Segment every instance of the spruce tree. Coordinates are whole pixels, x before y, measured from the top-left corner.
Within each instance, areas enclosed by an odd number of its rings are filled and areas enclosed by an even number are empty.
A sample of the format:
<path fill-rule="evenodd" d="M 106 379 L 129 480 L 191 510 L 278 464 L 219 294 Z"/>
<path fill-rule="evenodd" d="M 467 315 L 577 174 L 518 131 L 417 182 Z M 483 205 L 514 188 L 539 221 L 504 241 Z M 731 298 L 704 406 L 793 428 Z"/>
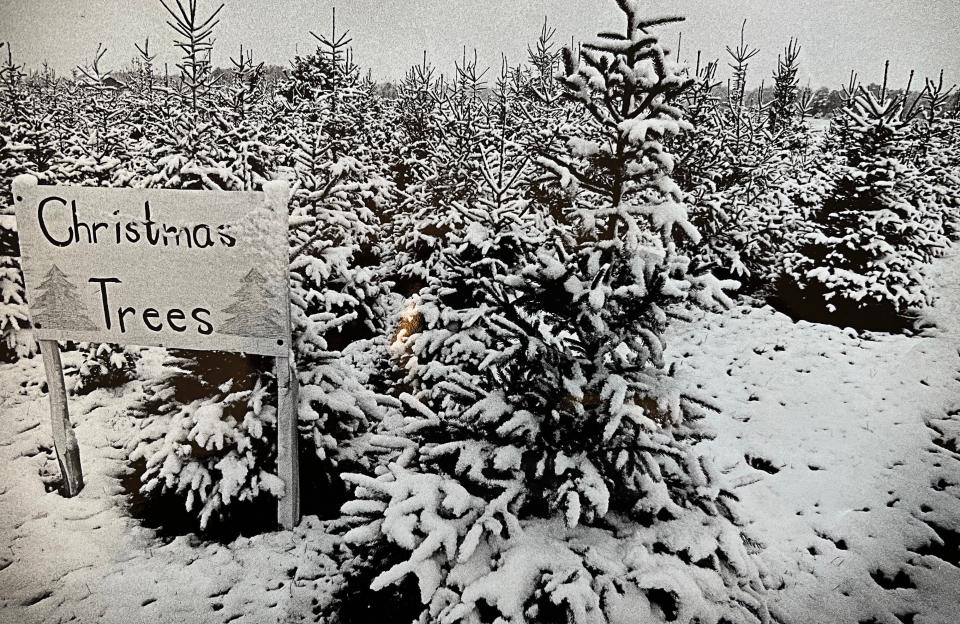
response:
<path fill-rule="evenodd" d="M 344 538 L 358 548 L 358 561 L 349 572 L 345 601 L 371 601 L 358 584 L 385 591 L 401 604 L 416 578 L 422 621 L 536 621 L 617 622 L 627 612 L 633 620 L 703 622 L 766 620 L 759 578 L 732 517 L 731 497 L 720 485 L 716 473 L 692 445 L 707 434 L 697 423 L 707 409 L 672 374 L 663 339 L 667 306 L 688 299 L 707 305 L 729 302 L 717 279 L 689 276 L 675 240 L 698 235 L 685 216 L 685 195 L 670 178 L 673 161 L 662 140 L 690 128 L 675 101 L 688 86 L 651 30 L 676 18 L 643 20 L 638 3 L 619 0 L 627 28 L 584 46 L 579 61 L 566 49 L 563 87 L 573 112 L 557 131 L 519 144 L 502 121 L 489 138 L 479 135 L 477 198 L 452 202 L 464 219 L 439 252 L 440 271 L 414 299 L 412 311 L 423 320 L 409 323 L 398 346 L 409 353 L 402 429 L 379 445 L 394 451 L 375 476 L 344 475 L 357 486 L 356 498 L 342 508 L 355 526 Z M 557 219 L 536 209 L 525 195 L 532 161 L 576 199 Z"/>
<path fill-rule="evenodd" d="M 944 82 L 944 75 L 942 69 L 937 80 L 927 78 L 917 104 L 920 108 L 917 120 L 909 127 L 907 139 L 910 146 L 910 159 L 919 172 L 915 195 L 932 227 L 954 241 L 960 233 L 960 179 L 960 149 L 957 144 L 958 126 L 957 121 L 949 118 L 949 102 L 955 91 L 955 85 L 948 87 Z"/>
<path fill-rule="evenodd" d="M 311 462 L 318 496 L 325 498 L 332 512 L 343 498 L 339 470 L 360 469 L 366 436 L 385 411 L 382 397 L 373 392 L 385 357 L 390 282 L 384 278 L 381 220 L 387 205 L 395 196 L 376 153 L 374 128 L 365 121 L 380 97 L 362 84 L 359 69 L 349 52 L 350 31 L 338 29 L 334 12 L 329 34 L 313 35 L 319 44 L 313 55 L 294 61 L 295 68 L 282 89 L 291 98 L 280 138 L 284 151 L 284 161 L 296 183 L 290 206 L 294 217 L 313 221 L 291 233 L 290 247 L 294 338 L 300 371 L 301 388 L 310 388 L 301 403 L 302 431 L 311 438 Z"/>
<path fill-rule="evenodd" d="M 681 187 L 692 194 L 690 218 L 703 237 L 702 243 L 683 247 L 691 257 L 693 273 L 711 271 L 722 277 L 734 278 L 741 283 L 741 292 L 754 293 L 767 289 L 785 248 L 792 223 L 799 220 L 802 212 L 794 204 L 789 182 L 802 173 L 807 153 L 799 148 L 808 144 L 808 133 L 796 105 L 796 81 L 798 46 L 792 39 L 779 63 L 773 100 L 764 101 L 762 84 L 752 102 L 746 87 L 750 62 L 760 50 L 746 43 L 743 23 L 739 45 L 727 48 L 733 75 L 728 83 L 726 97 L 721 97 L 715 62 L 703 63 L 698 52 L 693 86 L 680 99 L 679 104 L 696 126 L 695 130 L 674 140 L 671 145 L 678 151 L 676 178 Z"/>
<path fill-rule="evenodd" d="M 231 516 L 237 507 L 281 496 L 284 486 L 276 474 L 276 389 L 270 357 L 211 351 L 169 350 L 160 375 L 147 381 L 143 399 L 133 411 L 140 417 L 139 429 L 130 442 L 130 460 L 140 471 L 140 491 L 160 507 L 181 504 L 202 530 Z M 180 90 L 167 92 L 152 111 L 161 122 L 146 124 L 129 172 L 131 185 L 152 188 L 234 191 L 260 190 L 276 168 L 271 151 L 263 147 L 258 120 L 239 120 L 216 93 L 217 83 L 209 65 L 218 8 L 207 18 L 201 18 L 196 0 L 176 1 L 176 13 L 169 4 L 163 4 L 173 19 L 167 22 L 177 35 L 176 45 L 183 51 Z M 166 109 L 161 104 L 171 101 L 178 104 Z"/>
<path fill-rule="evenodd" d="M 36 149 L 30 140 L 28 107 L 35 105 L 24 84 L 24 75 L 22 67 L 14 62 L 9 44 L 0 43 L 0 52 L 6 59 L 0 67 L 0 187 L 0 208 L 12 213 L 13 201 L 11 191 L 13 179 L 17 176 L 31 171 L 30 154 Z M 24 282 L 19 260 L 11 250 L 0 251 L 0 360 L 6 361 L 29 356 L 35 353 L 38 347 L 31 333 Z M 11 217 L 0 217 L 0 237 L 13 248 L 16 237 L 16 221 Z"/>
<path fill-rule="evenodd" d="M 23 357 L 28 357 L 36 353 L 38 347 L 30 331 L 29 315 L 25 297 L 25 291 L 21 269 L 17 257 L 0 255 L 0 361 L 11 361 Z M 0 217 L 0 238 L 7 239 L 16 235 L 13 221 Z"/>
<path fill-rule="evenodd" d="M 247 50 L 246 55 L 241 44 L 238 56 L 230 59 L 233 66 L 233 79 L 227 90 L 228 99 L 227 106 L 239 120 L 245 120 L 255 106 L 263 100 L 265 94 L 263 80 L 264 62 L 254 63 L 252 51 Z"/>
<path fill-rule="evenodd" d="M 774 75 L 774 87 L 773 98 L 769 108 L 769 123 L 771 131 L 778 132 L 787 130 L 797 115 L 796 106 L 799 90 L 799 82 L 797 75 L 799 67 L 798 62 L 800 47 L 797 41 L 791 38 L 784 50 L 783 55 L 778 56 L 777 69 Z"/>
<path fill-rule="evenodd" d="M 198 13 L 198 0 L 175 0 L 176 12 L 163 0 L 159 1 L 172 19 L 166 22 L 180 37 L 174 42 L 183 54 L 182 61 L 176 65 L 180 71 L 180 86 L 184 91 L 191 110 L 195 112 L 203 108 L 203 99 L 208 96 L 217 79 L 213 72 L 211 57 L 214 43 L 213 32 L 219 21 L 217 17 L 224 5 L 219 5 L 209 16 L 204 17 Z"/>
<path fill-rule="evenodd" d="M 924 207 L 911 191 L 918 179 L 918 172 L 907 159 L 909 120 L 905 115 L 903 97 L 888 94 L 885 74 L 884 84 L 877 93 L 860 86 L 844 112 L 846 119 L 834 140 L 840 144 L 839 162 L 831 166 L 829 191 L 821 206 L 811 214 L 809 229 L 796 252 L 787 258 L 783 282 L 784 294 L 794 307 L 801 307 L 818 318 L 839 324 L 893 330 L 906 323 L 905 314 L 930 302 L 930 294 L 923 275 L 923 265 L 944 243 L 937 229 L 924 214 Z"/>

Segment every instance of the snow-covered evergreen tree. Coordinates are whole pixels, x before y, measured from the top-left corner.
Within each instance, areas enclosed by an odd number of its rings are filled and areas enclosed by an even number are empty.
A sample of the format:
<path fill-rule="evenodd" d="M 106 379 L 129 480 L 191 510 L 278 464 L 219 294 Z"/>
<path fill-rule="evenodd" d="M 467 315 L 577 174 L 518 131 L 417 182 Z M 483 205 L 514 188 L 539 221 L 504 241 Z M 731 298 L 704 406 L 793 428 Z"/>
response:
<path fill-rule="evenodd" d="M 334 15 L 330 35 L 314 35 L 319 47 L 311 57 L 319 72 L 293 72 L 284 89 L 294 96 L 281 139 L 286 147 L 286 163 L 297 184 L 290 202 L 293 217 L 313 220 L 291 235 L 291 268 L 294 335 L 301 385 L 301 426 L 321 464 L 316 468 L 317 480 L 339 482 L 337 465 L 358 467 L 362 437 L 381 416 L 383 399 L 371 390 L 386 353 L 386 322 L 390 305 L 389 284 L 382 269 L 381 218 L 392 195 L 392 185 L 384 175 L 372 150 L 371 128 L 363 122 L 378 96 L 361 86 L 358 68 L 348 53 L 349 31 L 338 32 Z"/>
<path fill-rule="evenodd" d="M 501 120 L 489 148 L 481 138 L 476 200 L 451 202 L 463 215 L 463 227 L 451 231 L 438 255 L 441 269 L 413 301 L 423 327 L 402 334 L 400 347 L 409 351 L 404 425 L 396 435 L 376 441 L 395 451 L 375 476 L 345 475 L 357 487 L 356 498 L 342 508 L 356 526 L 344 536 L 361 554 L 352 578 L 377 591 L 416 577 L 420 621 L 507 622 L 540 621 L 598 622 L 657 621 L 710 622 L 767 620 L 760 581 L 715 471 L 692 445 L 707 433 L 696 423 L 707 408 L 683 390 L 683 382 L 671 375 L 662 337 L 668 305 L 690 298 L 705 305 L 730 303 L 716 279 L 686 275 L 687 260 L 677 253 L 676 239 L 698 235 L 686 219 L 685 195 L 670 178 L 673 161 L 662 140 L 690 128 L 675 100 L 689 85 L 650 30 L 676 19 L 643 19 L 638 2 L 619 0 L 628 26 L 584 47 L 578 63 L 567 49 L 563 84 L 578 113 L 558 129 L 520 148 Z M 533 208 L 524 191 L 533 154 L 538 164 L 576 199 L 556 220 Z M 349 582 L 344 601 L 371 599 Z"/>
<path fill-rule="evenodd" d="M 143 462 L 141 491 L 151 495 L 173 493 L 183 500 L 187 511 L 196 514 L 201 528 L 224 516 L 239 503 L 254 501 L 262 496 L 280 496 L 284 486 L 276 474 L 276 388 L 270 358 L 235 353 L 170 350 L 160 375 L 146 383 L 144 400 L 135 411 L 141 416 L 140 429 L 131 441 L 131 462 Z M 183 52 L 180 92 L 167 92 L 149 112 L 162 122 L 145 124 L 130 165 L 131 185 L 144 187 L 207 190 L 259 190 L 276 169 L 271 150 L 265 147 L 259 119 L 240 119 L 235 110 L 220 106 L 225 98 L 214 97 L 215 80 L 209 62 L 218 9 L 204 18 L 194 0 L 177 3 L 180 16 L 167 7 L 176 20 L 170 23 L 178 35 L 177 45 Z M 165 100 L 179 103 L 169 110 L 160 105 Z"/>
<path fill-rule="evenodd" d="M 932 227 L 954 241 L 960 234 L 960 148 L 957 140 L 960 135 L 960 124 L 948 115 L 949 101 L 955 90 L 955 86 L 946 87 L 942 70 L 937 81 L 928 79 L 918 101 L 921 110 L 917 120 L 908 129 L 909 159 L 919 172 L 913 194 Z"/>
<path fill-rule="evenodd" d="M 4 64 L 0 66 L 0 188 L 0 208 L 4 212 L 13 212 L 13 198 L 11 194 L 12 182 L 15 177 L 31 170 L 27 154 L 33 147 L 25 141 L 29 106 L 31 101 L 23 81 L 24 75 L 22 67 L 14 63 L 12 52 L 7 44 L 0 44 L 0 52 L 6 57 Z M 11 217 L 0 217 L 0 256 L 0 361 L 7 361 L 34 354 L 39 349 L 30 331 L 29 313 L 27 307 L 24 281 L 18 258 L 12 254 L 16 245 L 16 220 Z"/>
<path fill-rule="evenodd" d="M 784 289 L 793 306 L 801 306 L 815 314 L 817 310 L 825 310 L 825 319 L 844 324 L 896 327 L 902 315 L 929 302 L 929 294 L 923 276 L 923 265 L 945 242 L 924 213 L 925 208 L 914 196 L 918 173 L 907 158 L 909 121 L 903 113 L 903 98 L 886 93 L 886 79 L 879 93 L 860 87 L 845 112 L 847 119 L 842 130 L 840 161 L 832 168 L 829 194 L 811 216 L 810 228 L 797 251 L 785 259 Z"/>
<path fill-rule="evenodd" d="M 259 102 L 264 98 L 263 70 L 264 62 L 254 63 L 252 51 L 248 50 L 245 55 L 242 44 L 237 58 L 230 58 L 233 68 L 233 80 L 227 89 L 228 100 L 227 105 L 237 118 L 244 119 Z"/>
<path fill-rule="evenodd" d="M 217 17 L 225 5 L 221 4 L 206 17 L 199 13 L 198 0 L 175 0 L 176 12 L 164 0 L 159 1 L 173 20 L 167 22 L 179 37 L 173 44 L 183 52 L 182 61 L 176 65 L 180 71 L 180 85 L 186 102 L 194 112 L 204 108 L 204 102 L 219 79 L 212 70 L 211 56 L 214 43 L 213 32 L 219 21 Z"/>
<path fill-rule="evenodd" d="M 396 280 L 403 295 L 412 294 L 440 272 L 441 250 L 448 245 L 452 234 L 463 230 L 467 222 L 458 206 L 472 204 L 477 200 L 479 187 L 477 180 L 481 179 L 479 149 L 483 128 L 487 125 L 489 110 L 480 92 L 487 87 L 486 70 L 478 67 L 476 59 L 465 57 L 455 65 L 455 76 L 448 80 L 439 79 L 431 84 L 430 68 L 426 65 L 411 70 L 413 78 L 401 93 L 401 117 L 412 141 L 401 150 L 403 162 L 394 170 L 406 199 L 393 212 L 390 225 L 395 253 Z"/>
<path fill-rule="evenodd" d="M 769 107 L 769 125 L 774 132 L 789 130 L 798 114 L 796 105 L 799 94 L 799 81 L 797 76 L 799 68 L 798 61 L 800 50 L 799 42 L 791 38 L 782 55 L 778 56 L 777 69 L 774 75 L 774 86 L 773 97 Z"/>
<path fill-rule="evenodd" d="M 323 495 L 336 497 L 337 464 L 359 458 L 355 445 L 382 411 L 381 399 L 365 384 L 377 368 L 377 349 L 386 350 L 385 310 L 387 285 L 379 279 L 378 218 L 391 186 L 379 173 L 356 127 L 366 92 L 356 88 L 354 65 L 341 54 L 320 50 L 316 57 L 347 64 L 334 71 L 336 80 L 308 87 L 291 78 L 291 93 L 311 94 L 295 101 L 267 101 L 251 58 L 244 56 L 237 63 L 250 68 L 242 82 L 220 88 L 230 97 L 218 98 L 215 90 L 197 99 L 197 110 L 178 111 L 148 138 L 153 146 L 140 163 L 145 170 L 140 183 L 152 187 L 233 190 L 265 190 L 272 179 L 282 177 L 292 183 L 290 258 L 294 351 L 299 379 L 299 415 L 302 455 L 309 469 L 304 491 L 319 483 L 328 488 Z M 234 504 L 282 493 L 276 476 L 275 387 L 269 359 L 216 352 L 194 353 L 172 351 L 163 378 L 150 385 L 141 413 L 146 417 L 132 459 L 145 461 L 144 491 L 171 491 L 183 496 L 203 528 L 214 518 L 229 515 Z M 258 311 L 234 307 L 229 314 L 251 321 Z"/>
<path fill-rule="evenodd" d="M 150 380 L 146 387 L 146 397 L 137 411 L 142 416 L 141 429 L 132 441 L 131 461 L 145 461 L 145 472 L 141 475 L 143 493 L 174 492 L 183 498 L 187 509 L 197 515 L 201 527 L 207 526 L 211 519 L 228 515 L 231 508 L 241 502 L 255 501 L 260 495 L 279 496 L 284 489 L 276 474 L 276 388 L 269 358 L 222 352 L 170 351 L 160 378 Z M 223 113 L 205 106 L 196 112 L 186 111 L 171 119 L 151 152 L 156 163 L 137 183 L 158 188 L 255 190 L 265 179 L 258 173 L 251 173 L 250 161 L 238 158 L 242 146 L 229 142 Z M 268 162 L 251 169 L 264 174 L 273 168 Z"/>
<path fill-rule="evenodd" d="M 25 295 L 25 288 L 18 258 L 0 251 L 0 361 L 10 361 L 35 354 L 38 347 L 30 329 L 29 315 Z M 0 246 L 12 245 L 16 237 L 16 222 L 11 216 L 0 216 Z"/>
<path fill-rule="evenodd" d="M 138 350 L 133 347 L 118 347 L 113 345 L 89 343 L 81 346 L 82 359 L 76 371 L 77 379 L 72 389 L 75 394 L 86 394 L 101 388 L 115 388 L 123 385 L 136 377 L 136 364 L 139 357 Z"/>
<path fill-rule="evenodd" d="M 791 226 L 802 215 L 785 185 L 804 170 L 801 164 L 807 153 L 799 147 L 807 142 L 808 134 L 796 105 L 796 79 L 798 46 L 792 40 L 779 62 L 774 99 L 764 103 L 762 86 L 753 103 L 746 98 L 746 84 L 750 62 L 760 50 L 745 42 L 744 24 L 739 45 L 727 48 L 733 75 L 728 84 L 726 97 L 720 97 L 716 62 L 703 62 L 698 52 L 696 66 L 691 75 L 695 84 L 679 99 L 679 104 L 696 124 L 695 130 L 674 140 L 672 144 L 677 153 L 676 171 L 678 184 L 692 194 L 691 221 L 701 233 L 703 241 L 684 250 L 691 254 L 693 272 L 711 271 L 740 281 L 746 293 L 765 289 L 772 280 L 773 272 L 786 248 Z"/>

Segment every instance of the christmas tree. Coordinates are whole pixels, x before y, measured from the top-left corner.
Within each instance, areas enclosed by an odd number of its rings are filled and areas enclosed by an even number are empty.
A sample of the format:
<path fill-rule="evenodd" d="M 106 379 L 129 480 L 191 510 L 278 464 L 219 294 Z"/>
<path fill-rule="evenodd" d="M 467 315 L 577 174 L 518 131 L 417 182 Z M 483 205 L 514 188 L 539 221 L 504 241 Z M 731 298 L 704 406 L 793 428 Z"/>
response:
<path fill-rule="evenodd" d="M 799 67 L 798 61 L 800 50 L 798 41 L 791 38 L 784 51 L 783 56 L 779 56 L 777 70 L 774 75 L 774 92 L 768 115 L 770 130 L 776 132 L 788 130 L 797 116 L 796 106 L 799 92 L 799 79 L 797 78 Z"/>
<path fill-rule="evenodd" d="M 25 173 L 32 165 L 30 157 L 43 142 L 28 142 L 27 138 L 39 138 L 30 134 L 28 124 L 24 123 L 26 108 L 31 102 L 24 84 L 22 66 L 15 64 L 10 49 L 7 44 L 4 50 L 5 61 L 0 67 L 0 208 L 6 208 L 12 214 L 11 182 L 16 176 Z M 7 361 L 32 355 L 38 348 L 29 327 L 29 322 L 23 278 L 17 251 L 15 219 L 0 218 L 0 306 L 0 361 Z"/>
<path fill-rule="evenodd" d="M 43 327 L 84 331 L 94 331 L 98 329 L 97 325 L 85 315 L 86 309 L 76 292 L 77 287 L 69 281 L 64 273 L 54 264 L 44 278 L 38 289 L 44 291 L 37 299 L 34 304 L 35 311 L 33 315 L 34 324 L 39 328 Z"/>
<path fill-rule="evenodd" d="M 277 177 L 293 181 L 289 209 L 293 217 L 317 223 L 291 229 L 290 322 L 300 386 L 299 414 L 303 470 L 313 476 L 304 482 L 303 500 L 327 503 L 340 489 L 333 464 L 360 454 L 352 445 L 380 411 L 376 395 L 364 385 L 375 362 L 386 359 L 368 353 L 365 340 L 384 335 L 382 297 L 388 286 L 375 271 L 380 260 L 376 247 L 377 215 L 389 185 L 380 174 L 370 147 L 383 141 L 356 132 L 360 122 L 378 110 L 374 97 L 355 88 L 355 70 L 347 58 L 340 30 L 311 59 L 340 63 L 330 81 L 312 81 L 313 71 L 295 72 L 278 84 L 256 75 L 253 64 L 244 82 L 242 103 L 237 81 L 215 83 L 207 58 L 215 17 L 170 21 L 180 42 L 203 42 L 184 48 L 184 67 L 205 68 L 197 80 L 186 74 L 178 91 L 174 81 L 155 88 L 157 97 L 143 102 L 144 111 L 155 121 L 138 125 L 130 167 L 131 184 L 153 188 L 200 189 L 231 191 L 260 189 Z M 146 462 L 139 480 L 152 505 L 166 508 L 171 497 L 181 499 L 202 530 L 249 516 L 236 510 L 283 493 L 275 473 L 276 422 L 271 397 L 276 392 L 269 358 L 230 353 L 171 351 L 160 379 L 151 382 L 138 409 L 145 423 L 133 442 L 132 462 Z M 262 297 L 266 284 L 251 275 L 252 284 L 241 284 L 233 305 L 225 310 L 223 332 L 255 335 L 284 326 L 285 315 L 248 304 Z M 283 311 L 287 289 L 270 282 L 270 307 Z M 180 0 L 189 17 L 196 2 Z M 299 95 L 282 98 L 291 82 Z M 323 496 L 311 496 L 311 488 L 323 489 Z"/>
<path fill-rule="evenodd" d="M 945 243 L 915 190 L 922 175 L 910 161 L 908 134 L 911 122 L 909 111 L 904 109 L 904 99 L 887 91 L 886 74 L 879 93 L 860 87 L 844 112 L 846 120 L 842 136 L 835 137 L 837 161 L 823 161 L 830 187 L 821 205 L 812 211 L 808 232 L 802 236 L 796 252 L 786 255 L 782 286 L 783 297 L 793 309 L 813 319 L 848 326 L 875 329 L 896 329 L 910 322 L 908 312 L 930 303 L 931 297 L 922 267 Z"/>
<path fill-rule="evenodd" d="M 25 298 L 22 275 L 18 259 L 14 257 L 0 256 L 0 361 L 10 361 L 33 354 L 37 347 L 29 328 L 29 319 Z M 0 224 L 1 231 L 4 224 Z"/>
<path fill-rule="evenodd" d="M 237 301 L 226 308 L 222 312 L 235 315 L 221 325 L 220 332 L 226 334 L 261 337 L 271 337 L 280 333 L 282 328 L 279 313 L 272 303 L 277 295 L 266 286 L 266 278 L 255 269 L 251 269 L 241 281 L 243 285 L 232 295 Z"/>
<path fill-rule="evenodd" d="M 462 126 L 478 181 L 471 193 L 437 198 L 437 211 L 451 214 L 436 242 L 435 260 L 396 344 L 405 371 L 402 424 L 373 443 L 395 450 L 373 475 L 346 474 L 343 479 L 356 485 L 355 499 L 344 505 L 345 543 L 355 551 L 337 607 L 342 614 L 377 603 L 404 606 L 396 620 L 431 622 L 573 622 L 668 621 L 705 623 L 767 621 L 761 584 L 719 473 L 693 446 L 709 432 L 697 422 L 706 414 L 704 401 L 690 395 L 665 352 L 666 308 L 690 300 L 706 305 L 730 302 L 715 277 L 690 275 L 676 241 L 700 238 L 686 217 L 686 196 L 672 179 L 673 159 L 663 141 L 691 128 L 674 102 L 689 85 L 651 29 L 678 19 L 643 19 L 638 1 L 619 0 L 628 27 L 623 34 L 603 33 L 596 42 L 565 50 L 561 84 L 567 103 L 560 123 L 529 122 L 500 80 L 490 104 L 477 111 L 473 128 Z M 567 205 L 533 200 L 532 186 L 549 184 L 570 197 Z"/>

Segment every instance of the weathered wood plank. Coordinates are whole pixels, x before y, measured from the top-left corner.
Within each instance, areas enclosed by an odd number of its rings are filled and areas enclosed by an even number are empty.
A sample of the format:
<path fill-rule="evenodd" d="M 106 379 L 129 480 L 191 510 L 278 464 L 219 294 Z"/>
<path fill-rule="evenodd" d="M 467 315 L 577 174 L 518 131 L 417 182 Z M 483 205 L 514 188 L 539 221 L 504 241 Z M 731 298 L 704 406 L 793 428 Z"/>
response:
<path fill-rule="evenodd" d="M 300 486 L 297 419 L 297 392 L 298 380 L 290 358 L 286 357 L 279 357 L 274 360 L 278 391 L 278 414 L 277 418 L 278 440 L 278 453 L 277 457 L 278 475 L 285 483 L 284 494 L 278 505 L 278 524 L 285 529 L 293 529 L 300 521 Z"/>
<path fill-rule="evenodd" d="M 70 420 L 59 346 L 56 341 L 40 340 L 39 344 L 47 380 L 51 417 L 51 421 L 54 444 L 63 481 L 62 492 L 65 497 L 74 497 L 84 486 L 78 442 Z"/>

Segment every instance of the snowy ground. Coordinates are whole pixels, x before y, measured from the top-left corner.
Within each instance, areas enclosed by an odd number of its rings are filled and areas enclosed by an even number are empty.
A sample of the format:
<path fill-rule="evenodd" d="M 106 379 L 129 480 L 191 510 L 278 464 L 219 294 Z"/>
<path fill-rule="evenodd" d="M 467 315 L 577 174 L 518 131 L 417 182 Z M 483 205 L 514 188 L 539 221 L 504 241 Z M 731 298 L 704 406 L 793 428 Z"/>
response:
<path fill-rule="evenodd" d="M 735 310 L 733 314 L 711 315 L 667 337 L 723 412 L 715 421 L 718 437 L 708 446 L 737 487 L 744 517 L 751 519 L 756 536 L 767 546 L 762 556 L 771 575 L 784 589 L 771 595 L 774 610 L 791 622 L 954 624 L 960 622 L 960 519 L 960 356 L 960 256 L 953 255 L 934 264 L 940 298 L 924 322 L 936 324 L 916 337 L 880 334 L 858 336 L 853 331 L 792 321 L 768 308 Z"/>
<path fill-rule="evenodd" d="M 86 486 L 74 500 L 45 491 L 44 482 L 57 474 L 46 399 L 37 386 L 20 387 L 26 379 L 35 384 L 44 377 L 39 357 L 25 363 L 0 367 L 0 624 L 77 622 L 86 623 L 226 622 L 244 623 L 313 621 L 313 609 L 336 574 L 334 561 L 327 556 L 336 544 L 315 518 L 307 518 L 295 532 L 280 532 L 236 540 L 229 545 L 204 543 L 190 536 L 163 541 L 128 515 L 120 480 L 126 468 L 124 445 L 133 422 L 124 412 L 140 391 L 136 382 L 117 392 L 98 391 L 86 397 L 71 397 L 72 416 L 80 444 Z M 73 359 L 66 353 L 65 366 Z"/>
<path fill-rule="evenodd" d="M 670 337 L 672 348 L 724 412 L 713 420 L 719 436 L 708 446 L 735 486 L 754 535 L 767 546 L 760 555 L 772 582 L 783 587 L 770 595 L 774 611 L 790 622 L 954 624 L 960 620 L 960 423 L 954 411 L 960 408 L 960 255 L 936 262 L 941 298 L 928 317 L 936 326 L 915 337 L 882 335 L 862 336 L 836 328 L 795 323 L 768 308 L 742 308 L 677 326 Z M 140 391 L 136 382 L 115 393 L 100 391 L 71 401 L 87 484 L 78 498 L 65 499 L 44 487 L 56 475 L 45 395 L 40 393 L 41 368 L 37 358 L 20 364 L 0 366 L 0 622 L 289 622 L 310 621 L 334 580 L 336 539 L 325 534 L 322 523 L 308 517 L 298 530 L 239 539 L 228 545 L 204 543 L 190 536 L 164 541 L 129 517 L 119 480 L 125 469 L 123 445 L 133 425 L 125 411 Z"/>

